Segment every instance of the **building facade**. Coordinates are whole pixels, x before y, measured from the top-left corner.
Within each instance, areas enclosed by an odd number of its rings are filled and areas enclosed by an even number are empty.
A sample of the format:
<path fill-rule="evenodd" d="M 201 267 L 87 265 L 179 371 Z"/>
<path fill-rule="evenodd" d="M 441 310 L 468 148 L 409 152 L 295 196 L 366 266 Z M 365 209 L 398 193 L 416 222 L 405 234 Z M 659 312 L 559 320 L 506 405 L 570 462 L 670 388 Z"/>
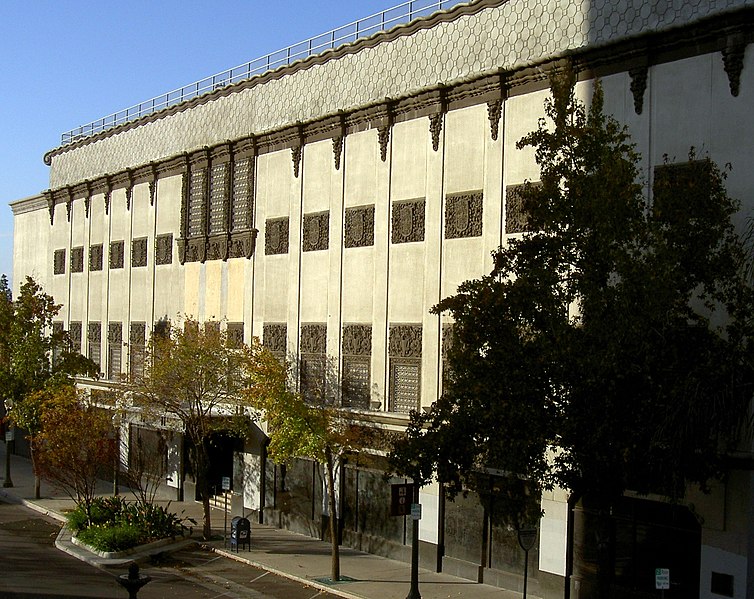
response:
<path fill-rule="evenodd" d="M 745 202 L 739 225 L 754 205 L 754 77 L 748 45 L 754 36 L 754 0 L 591 0 L 476 0 L 307 58 L 92 135 L 75 137 L 44 156 L 50 168 L 50 190 L 14 203 L 14 287 L 30 274 L 63 306 L 59 322 L 85 354 L 100 364 L 104 379 L 88 386 L 103 390 L 142 366 L 145 343 L 157 321 L 219 321 L 236 340 L 258 336 L 269 349 L 300 361 L 302 375 L 317 376 L 331 369 L 345 390 L 341 401 L 367 426 L 400 432 L 411 410 L 427 409 L 442 392 L 442 373 L 449 321 L 429 310 L 466 280 L 491 271 L 491 252 L 523 229 L 518 186 L 539 176 L 531 150 L 516 150 L 516 141 L 537 127 L 548 92 L 548 73 L 569 66 L 579 74 L 578 94 L 587 100 L 596 77 L 603 83 L 607 111 L 627 125 L 639 152 L 649 195 L 656 166 L 685 162 L 691 149 L 734 167 L 727 181 L 729 193 Z M 754 479 L 743 461 L 708 496 L 691 491 L 683 506 L 669 506 L 660 498 L 628 498 L 616 518 L 625 544 L 620 582 L 635 596 L 653 589 L 654 568 L 669 567 L 675 584 L 668 597 L 754 597 Z M 521 589 L 524 557 L 513 532 L 495 524 L 494 509 L 472 494 L 450 502 L 436 484 L 422 489 L 421 541 L 424 566 L 514 589 Z M 325 512 L 320 465 L 302 460 L 284 469 L 265 458 L 263 430 L 256 437 L 217 455 L 217 476 L 233 476 L 235 499 L 264 520 L 320 536 Z M 587 597 L 594 572 L 588 505 L 570 506 L 566 491 L 552 491 L 541 498 L 544 514 L 530 562 L 529 592 L 541 597 Z M 339 481 L 344 543 L 368 551 L 408 558 L 406 522 L 388 516 L 390 490 L 383 478 L 379 450 L 372 457 L 343 465 Z M 184 490 L 180 431 L 170 431 L 170 423 L 134 423 L 131 436 L 162 427 L 169 431 L 170 484 Z"/>

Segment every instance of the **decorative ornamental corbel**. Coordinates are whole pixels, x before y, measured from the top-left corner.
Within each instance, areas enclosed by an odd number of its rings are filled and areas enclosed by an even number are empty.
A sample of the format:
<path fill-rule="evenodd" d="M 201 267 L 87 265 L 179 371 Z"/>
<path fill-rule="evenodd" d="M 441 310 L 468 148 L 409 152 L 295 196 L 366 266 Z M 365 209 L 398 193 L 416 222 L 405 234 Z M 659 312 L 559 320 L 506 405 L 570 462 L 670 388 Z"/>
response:
<path fill-rule="evenodd" d="M 487 110 L 490 127 L 491 137 L 492 141 L 497 141 L 499 134 L 499 123 L 502 115 L 503 99 L 498 99 L 487 103 Z"/>
<path fill-rule="evenodd" d="M 390 98 L 386 98 L 383 108 L 384 110 L 384 116 L 377 121 L 377 130 L 381 161 L 386 163 L 387 155 L 387 151 L 390 141 L 390 135 L 393 122 L 392 106 Z"/>
<path fill-rule="evenodd" d="M 740 79 L 744 64 L 745 49 L 747 44 L 742 34 L 737 32 L 729 35 L 726 40 L 725 46 L 722 50 L 723 66 L 728 77 L 730 90 L 732 96 L 737 97 L 740 92 Z"/>
<path fill-rule="evenodd" d="M 302 127 L 298 124 L 297 129 L 297 140 L 295 144 L 291 149 L 294 177 L 298 179 L 300 171 L 300 165 L 302 157 L 302 152 L 304 143 Z"/>
<path fill-rule="evenodd" d="M 133 175 L 131 169 L 126 171 L 127 178 L 127 182 L 125 191 L 126 195 L 126 207 L 127 211 L 130 210 L 132 201 L 133 189 L 134 184 L 133 179 Z"/>
<path fill-rule="evenodd" d="M 340 124 L 336 134 L 333 138 L 332 141 L 334 160 L 334 165 L 336 170 L 340 169 L 344 141 L 346 133 L 345 123 L 343 114 L 341 112 L 340 119 Z"/>
<path fill-rule="evenodd" d="M 66 204 L 67 220 L 70 224 L 71 220 L 71 214 L 72 210 L 73 196 L 71 188 L 67 186 L 66 191 Z"/>
<path fill-rule="evenodd" d="M 106 186 L 104 196 L 105 214 L 109 216 L 109 211 L 110 207 L 112 191 L 112 183 L 110 178 L 107 174 L 105 177 Z"/>
<path fill-rule="evenodd" d="M 50 225 L 52 226 L 54 223 L 54 218 L 55 204 L 53 192 L 48 189 L 47 191 L 43 192 L 47 205 L 50 219 Z"/>
<path fill-rule="evenodd" d="M 150 178 L 148 182 L 150 201 L 150 206 L 154 206 L 156 198 L 157 184 L 157 170 L 156 166 L 154 162 L 150 162 L 149 168 L 150 174 Z"/>
<path fill-rule="evenodd" d="M 439 103 L 436 108 L 437 112 L 429 116 L 429 130 L 432 142 L 433 151 L 438 152 L 444 117 L 446 110 L 445 93 L 444 89 L 440 89 L 440 94 Z"/>
<path fill-rule="evenodd" d="M 643 100 L 647 85 L 648 73 L 648 65 L 642 65 L 629 69 L 629 75 L 631 80 L 630 84 L 630 88 L 633 96 L 635 112 L 638 115 L 642 114 L 643 110 Z"/>
<path fill-rule="evenodd" d="M 86 192 L 84 197 L 85 213 L 86 218 L 89 218 L 90 212 L 90 208 L 92 193 L 92 186 L 91 181 L 87 180 L 84 183 Z"/>

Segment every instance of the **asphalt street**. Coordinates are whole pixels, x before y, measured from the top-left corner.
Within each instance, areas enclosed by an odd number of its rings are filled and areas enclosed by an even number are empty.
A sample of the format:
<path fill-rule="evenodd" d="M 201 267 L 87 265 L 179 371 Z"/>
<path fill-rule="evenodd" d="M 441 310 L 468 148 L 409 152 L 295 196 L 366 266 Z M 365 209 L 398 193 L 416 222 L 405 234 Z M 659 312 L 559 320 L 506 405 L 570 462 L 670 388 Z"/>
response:
<path fill-rule="evenodd" d="M 104 570 L 96 568 L 56 549 L 54 542 L 61 525 L 56 521 L 20 505 L 0 503 L 0 599 L 54 599 L 76 597 L 110 599 L 129 596 L 127 592 L 117 584 L 116 578 L 126 570 Z M 223 597 L 245 599 L 325 599 L 333 595 L 196 547 L 179 552 L 154 563 L 142 565 L 142 572 L 153 579 L 138 594 L 139 599 L 207 599 Z"/>

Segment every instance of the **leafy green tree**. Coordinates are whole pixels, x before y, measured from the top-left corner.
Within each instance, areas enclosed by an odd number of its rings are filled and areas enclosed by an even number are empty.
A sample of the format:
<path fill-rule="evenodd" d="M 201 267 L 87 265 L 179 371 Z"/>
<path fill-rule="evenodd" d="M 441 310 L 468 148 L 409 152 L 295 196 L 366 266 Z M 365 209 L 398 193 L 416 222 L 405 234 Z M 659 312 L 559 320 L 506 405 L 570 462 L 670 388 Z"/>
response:
<path fill-rule="evenodd" d="M 145 414 L 157 417 L 168 415 L 178 419 L 189 442 L 189 458 L 195 478 L 197 493 L 203 505 L 203 534 L 205 539 L 211 538 L 210 499 L 211 495 L 209 443 L 213 434 L 219 431 L 245 432 L 247 424 L 244 407 L 247 407 L 246 395 L 241 392 L 251 384 L 252 351 L 249 346 L 231 347 L 225 332 L 211 326 L 201 326 L 197 321 L 187 320 L 183 329 L 172 328 L 159 334 L 153 334 L 147 347 L 144 374 L 135 378 L 125 385 L 124 391 Z"/>
<path fill-rule="evenodd" d="M 40 432 L 33 439 L 38 467 L 42 476 L 63 490 L 82 507 L 91 523 L 91 506 L 95 496 L 98 473 L 103 464 L 112 464 L 115 454 L 115 446 L 112 436 L 112 423 L 108 412 L 86 401 L 81 392 L 72 385 L 59 385 L 51 389 L 39 391 L 25 400 L 39 406 Z"/>
<path fill-rule="evenodd" d="M 61 307 L 29 276 L 21 286 L 19 296 L 12 302 L 6 280 L 4 276 L 0 280 L 0 346 L 0 387 L 3 400 L 14 406 L 8 415 L 12 423 L 24 429 L 32 442 L 30 446 L 32 462 L 35 467 L 35 497 L 40 498 L 40 478 L 36 472 L 33 438 L 42 431 L 38 403 L 45 395 L 37 395 L 28 406 L 23 402 L 41 391 L 71 384 L 74 376 L 81 375 L 96 377 L 99 370 L 97 365 L 74 350 L 65 332 L 54 332 L 52 322 Z"/>
<path fill-rule="evenodd" d="M 691 482 L 704 485 L 723 471 L 723 453 L 735 445 L 752 396 L 752 290 L 741 273 L 742 245 L 730 221 L 738 206 L 724 190 L 725 173 L 708 159 L 699 160 L 692 152 L 685 168 L 658 167 L 651 202 L 646 201 L 639 175 L 639 159 L 626 129 L 604 114 L 602 90 L 597 84 L 589 109 L 575 98 L 572 74 L 552 79 L 552 95 L 545 103 L 546 117 L 517 146 L 533 148 L 541 174 L 539 184 L 527 183 L 522 194 L 529 232 L 507 241 L 495 254 L 492 274 L 461 284 L 456 295 L 443 300 L 433 311 L 453 316 L 453 345 L 449 352 L 450 371 L 443 395 L 427 414 L 413 414 L 406 438 L 395 446 L 392 459 L 397 470 L 411 474 L 412 463 L 422 479 L 435 472 L 453 494 L 467 488 L 496 493 L 509 523 L 518 526 L 537 520 L 542 490 L 559 485 L 569 490 L 573 498 L 590 497 L 599 507 L 600 532 L 608 539 L 610 506 L 628 489 L 679 498 Z M 612 572 L 610 544 L 598 553 L 599 596 L 609 597 Z"/>
<path fill-rule="evenodd" d="M 326 363 L 322 365 L 323 370 L 315 369 L 318 375 L 316 383 L 309 382 L 302 385 L 303 394 L 288 390 L 289 364 L 280 360 L 258 344 L 255 348 L 255 381 L 247 390 L 251 402 L 266 422 L 269 438 L 268 455 L 278 463 L 285 463 L 295 458 L 308 458 L 324 465 L 326 478 L 331 546 L 331 581 L 340 580 L 339 529 L 335 482 L 336 471 L 342 457 L 347 453 L 358 450 L 364 440 L 359 427 L 355 426 L 347 411 L 340 409 L 334 368 Z"/>

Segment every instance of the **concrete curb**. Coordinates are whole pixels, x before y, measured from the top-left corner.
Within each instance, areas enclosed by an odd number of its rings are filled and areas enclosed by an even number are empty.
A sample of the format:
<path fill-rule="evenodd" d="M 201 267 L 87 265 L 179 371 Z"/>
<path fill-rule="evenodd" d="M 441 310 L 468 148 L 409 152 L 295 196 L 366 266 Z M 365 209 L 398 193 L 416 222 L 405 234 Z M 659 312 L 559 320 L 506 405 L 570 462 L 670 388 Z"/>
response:
<path fill-rule="evenodd" d="M 266 571 L 278 576 L 291 580 L 322 591 L 348 599 L 367 599 L 366 595 L 351 593 L 341 590 L 336 587 L 324 584 L 312 579 L 304 578 L 270 567 L 270 566 L 245 557 L 237 553 L 223 549 L 214 547 L 207 545 L 203 545 L 208 549 L 219 555 L 235 560 Z"/>

